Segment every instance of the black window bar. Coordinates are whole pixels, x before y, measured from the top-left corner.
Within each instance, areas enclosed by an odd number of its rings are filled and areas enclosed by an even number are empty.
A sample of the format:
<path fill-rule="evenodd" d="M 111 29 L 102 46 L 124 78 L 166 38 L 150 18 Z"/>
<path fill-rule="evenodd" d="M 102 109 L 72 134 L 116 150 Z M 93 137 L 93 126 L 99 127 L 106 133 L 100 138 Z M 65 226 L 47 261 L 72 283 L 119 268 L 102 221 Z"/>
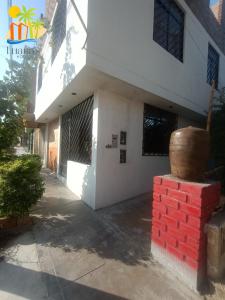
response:
<path fill-rule="evenodd" d="M 155 42 L 156 42 L 171 54 L 183 63 L 183 51 L 184 29 L 184 13 L 174 0 L 155 0 L 154 15 L 154 25 L 153 38 Z"/>
<path fill-rule="evenodd" d="M 67 169 L 67 161 L 69 160 L 85 164 L 91 164 L 92 144 L 92 134 L 93 112 L 93 105 L 94 97 L 92 96 L 87 99 L 66 113 L 62 116 L 61 129 L 61 162 L 60 171 L 62 176 L 66 177 Z"/>
<path fill-rule="evenodd" d="M 144 107 L 143 135 L 143 156 L 167 156 L 169 153 L 169 145 L 171 133 L 177 128 L 177 115 L 173 113 L 157 108 L 147 104 L 145 104 Z"/>
<path fill-rule="evenodd" d="M 215 82 L 215 87 L 217 90 L 218 86 L 219 66 L 219 55 L 215 49 L 209 44 L 208 49 L 208 59 L 207 76 L 207 81 L 211 86 L 213 79 Z"/>
<path fill-rule="evenodd" d="M 66 30 L 67 10 L 67 0 L 59 0 L 58 2 L 58 6 L 55 14 L 52 26 L 52 63 L 53 63 L 64 40 L 66 36 Z"/>

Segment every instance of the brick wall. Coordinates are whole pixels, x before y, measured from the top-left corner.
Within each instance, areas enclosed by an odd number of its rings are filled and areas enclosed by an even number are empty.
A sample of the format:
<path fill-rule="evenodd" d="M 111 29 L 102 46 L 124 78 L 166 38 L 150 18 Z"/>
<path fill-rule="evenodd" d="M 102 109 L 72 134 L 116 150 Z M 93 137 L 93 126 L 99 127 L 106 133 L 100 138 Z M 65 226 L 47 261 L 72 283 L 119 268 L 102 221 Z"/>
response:
<path fill-rule="evenodd" d="M 219 202 L 220 196 L 220 184 L 205 184 L 189 183 L 167 176 L 154 177 L 153 211 L 152 212 L 152 241 L 164 249 L 186 265 L 197 271 L 206 267 L 206 235 L 204 231 L 205 224 L 208 222 L 212 214 Z"/>
<path fill-rule="evenodd" d="M 217 19 L 209 5 L 209 0 L 185 0 L 185 1 L 195 15 L 206 30 L 221 50 L 225 55 L 225 0 L 220 0 L 220 8 L 221 14 Z M 219 17 L 219 22 L 218 20 Z"/>

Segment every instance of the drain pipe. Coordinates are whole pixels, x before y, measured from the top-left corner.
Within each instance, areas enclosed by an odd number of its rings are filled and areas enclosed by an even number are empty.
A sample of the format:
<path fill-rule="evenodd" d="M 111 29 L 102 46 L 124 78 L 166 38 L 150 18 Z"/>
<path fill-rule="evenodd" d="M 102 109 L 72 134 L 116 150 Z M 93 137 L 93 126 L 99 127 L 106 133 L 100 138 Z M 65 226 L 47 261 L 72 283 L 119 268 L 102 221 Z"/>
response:
<path fill-rule="evenodd" d="M 87 42 L 88 34 L 87 28 L 80 13 L 74 0 L 71 0 L 71 2 L 77 14 L 84 29 L 86 33 L 86 37 L 85 42 L 82 48 L 82 49 L 86 49 L 85 48 Z"/>

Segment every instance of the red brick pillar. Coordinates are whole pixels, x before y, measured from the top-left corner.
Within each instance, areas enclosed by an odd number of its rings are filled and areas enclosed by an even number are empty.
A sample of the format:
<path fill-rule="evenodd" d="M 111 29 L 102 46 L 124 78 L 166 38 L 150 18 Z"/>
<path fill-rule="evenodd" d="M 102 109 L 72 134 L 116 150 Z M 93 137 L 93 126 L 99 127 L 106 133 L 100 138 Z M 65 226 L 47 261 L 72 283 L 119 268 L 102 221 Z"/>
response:
<path fill-rule="evenodd" d="M 196 290 L 200 289 L 201 284 L 204 280 L 206 276 L 206 242 L 205 225 L 209 220 L 212 214 L 219 202 L 220 196 L 220 184 L 216 183 L 208 184 L 203 184 L 184 181 L 178 179 L 171 176 L 159 176 L 154 178 L 154 189 L 153 198 L 151 248 L 152 256 L 159 261 L 159 262 L 173 271 L 174 275 L 181 279 L 192 288 Z"/>

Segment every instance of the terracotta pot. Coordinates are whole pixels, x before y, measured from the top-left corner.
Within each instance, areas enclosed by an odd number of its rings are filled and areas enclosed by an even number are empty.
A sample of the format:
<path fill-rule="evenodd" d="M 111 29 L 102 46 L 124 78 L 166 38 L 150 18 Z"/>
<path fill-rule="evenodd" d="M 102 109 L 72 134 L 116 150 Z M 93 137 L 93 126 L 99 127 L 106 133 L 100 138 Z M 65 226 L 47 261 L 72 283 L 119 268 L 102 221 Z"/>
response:
<path fill-rule="evenodd" d="M 210 151 L 210 139 L 209 134 L 206 130 L 198 128 L 190 127 L 180 129 L 172 133 L 170 143 L 170 156 L 171 172 L 173 176 L 186 180 L 193 181 L 200 181 L 204 178 L 204 174 L 207 168 L 207 164 L 209 159 Z"/>

